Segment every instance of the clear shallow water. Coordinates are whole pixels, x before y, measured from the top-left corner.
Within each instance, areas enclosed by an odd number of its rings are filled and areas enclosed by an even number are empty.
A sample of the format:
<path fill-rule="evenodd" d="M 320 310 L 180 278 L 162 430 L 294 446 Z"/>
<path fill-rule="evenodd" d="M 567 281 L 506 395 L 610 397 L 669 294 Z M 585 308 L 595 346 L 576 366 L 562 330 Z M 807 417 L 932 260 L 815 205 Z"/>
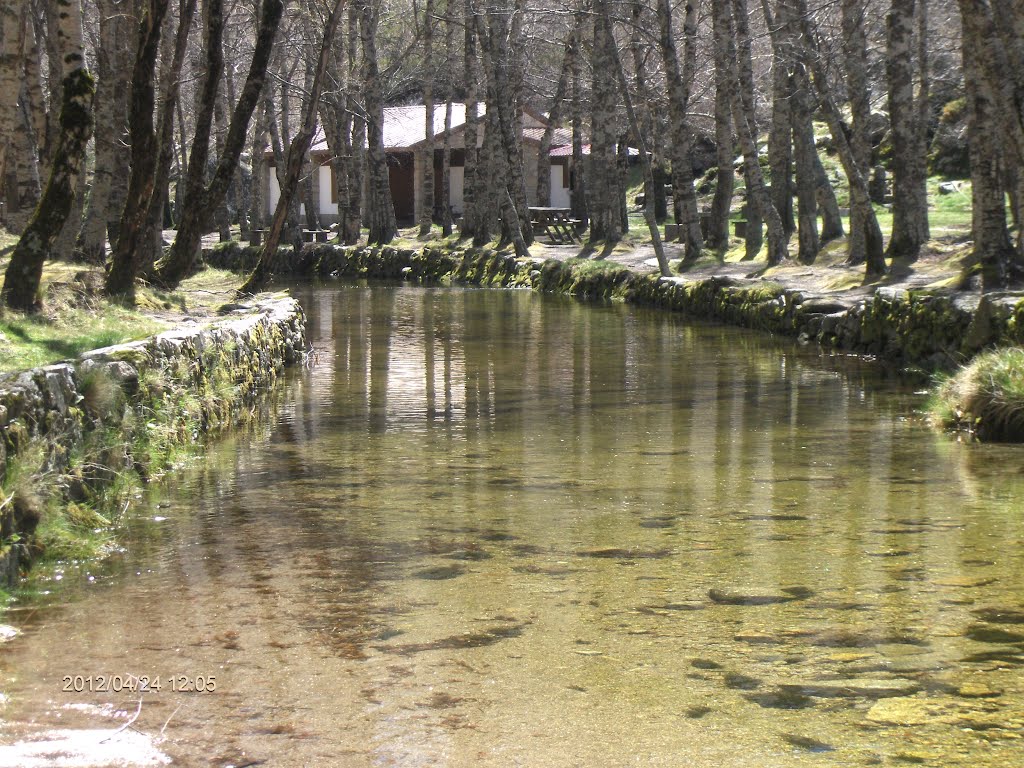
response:
<path fill-rule="evenodd" d="M 593 307 L 527 293 L 396 288 L 302 287 L 318 363 L 288 379 L 262 429 L 210 447 L 209 460 L 153 489 L 128 522 L 125 553 L 92 570 L 67 569 L 48 595 L 7 615 L 24 635 L 0 648 L 0 682 L 7 697 L 0 742 L 10 744 L 48 728 L 116 727 L 138 711 L 133 728 L 152 737 L 161 752 L 183 765 L 494 766 L 695 766 L 1024 765 L 1024 451 L 962 444 L 929 431 L 915 414 L 922 396 L 861 362 L 825 359 L 763 336 L 620 307 Z M 62 692 L 64 675 L 162 675 L 162 691 L 139 694 Z M 216 692 L 180 693 L 168 689 L 170 676 L 216 677 Z"/>

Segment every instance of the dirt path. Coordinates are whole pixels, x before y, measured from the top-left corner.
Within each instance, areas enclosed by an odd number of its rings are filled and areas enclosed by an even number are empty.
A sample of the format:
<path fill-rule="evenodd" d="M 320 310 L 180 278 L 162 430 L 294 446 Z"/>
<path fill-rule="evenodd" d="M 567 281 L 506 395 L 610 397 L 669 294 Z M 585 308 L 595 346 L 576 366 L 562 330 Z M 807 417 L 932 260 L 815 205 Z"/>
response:
<path fill-rule="evenodd" d="M 938 241 L 912 265 L 898 265 L 882 278 L 865 281 L 863 266 L 846 265 L 844 243 L 838 242 L 825 247 L 814 265 L 805 265 L 792 260 L 770 269 L 765 260 L 742 260 L 742 252 L 732 251 L 721 261 L 713 254 L 704 257 L 681 273 L 676 271 L 682 256 L 682 247 L 677 244 L 665 244 L 674 276 L 686 281 L 700 281 L 715 277 L 726 277 L 741 282 L 770 282 L 811 294 L 827 295 L 838 300 L 854 301 L 872 294 L 879 287 L 885 286 L 900 289 L 953 289 L 961 284 L 962 261 L 969 251 L 969 243 Z M 581 246 L 549 245 L 538 241 L 530 250 L 535 257 L 563 260 L 573 258 L 602 259 L 621 264 L 641 273 L 657 273 L 657 262 L 653 246 L 648 243 L 634 244 L 621 244 L 607 253 L 598 253 Z"/>

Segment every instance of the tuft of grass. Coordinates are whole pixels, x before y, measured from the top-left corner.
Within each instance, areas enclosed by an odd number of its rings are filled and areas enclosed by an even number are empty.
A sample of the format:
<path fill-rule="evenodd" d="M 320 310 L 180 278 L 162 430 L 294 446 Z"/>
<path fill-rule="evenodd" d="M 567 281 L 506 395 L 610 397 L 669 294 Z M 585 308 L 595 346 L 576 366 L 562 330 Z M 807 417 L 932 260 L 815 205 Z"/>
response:
<path fill-rule="evenodd" d="M 968 365 L 953 376 L 938 385 L 928 406 L 933 423 L 943 427 L 966 430 L 982 441 L 1024 442 L 1024 348 L 1012 347 L 989 351 L 978 356 Z"/>

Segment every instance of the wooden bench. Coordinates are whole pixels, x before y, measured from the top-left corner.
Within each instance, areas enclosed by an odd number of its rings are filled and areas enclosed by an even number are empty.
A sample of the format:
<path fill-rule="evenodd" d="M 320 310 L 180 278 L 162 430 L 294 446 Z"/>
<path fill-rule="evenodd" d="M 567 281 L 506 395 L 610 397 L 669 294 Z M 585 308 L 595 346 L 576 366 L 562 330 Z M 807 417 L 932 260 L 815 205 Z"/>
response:
<path fill-rule="evenodd" d="M 330 234 L 331 234 L 329 230 L 319 229 L 303 229 L 303 238 L 304 242 L 311 242 L 326 243 Z"/>
<path fill-rule="evenodd" d="M 309 243 L 315 242 L 322 243 L 326 243 L 332 233 L 330 230 L 318 229 L 303 229 L 302 232 L 303 241 Z M 249 241 L 250 245 L 256 247 L 261 245 L 269 230 L 265 229 L 254 229 L 249 231 Z"/>

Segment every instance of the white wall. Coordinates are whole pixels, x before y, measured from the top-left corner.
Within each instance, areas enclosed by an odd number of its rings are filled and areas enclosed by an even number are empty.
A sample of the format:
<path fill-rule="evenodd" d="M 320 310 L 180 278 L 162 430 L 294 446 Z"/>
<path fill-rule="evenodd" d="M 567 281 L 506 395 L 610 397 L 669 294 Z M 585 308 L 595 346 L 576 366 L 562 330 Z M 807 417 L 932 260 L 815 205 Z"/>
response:
<path fill-rule="evenodd" d="M 331 167 L 328 165 L 320 165 L 318 169 L 319 205 L 319 213 L 325 215 L 338 216 L 338 205 L 330 202 L 332 197 L 332 180 Z"/>
<path fill-rule="evenodd" d="M 280 196 L 280 190 L 275 169 L 268 166 L 267 169 L 269 176 L 269 180 L 268 207 L 267 212 L 269 216 L 273 216 Z M 304 204 L 300 204 L 300 216 L 305 216 L 305 211 Z"/>
<path fill-rule="evenodd" d="M 450 169 L 450 204 L 452 208 L 453 215 L 461 215 L 464 210 L 464 168 L 461 166 L 452 166 Z"/>
<path fill-rule="evenodd" d="M 267 199 L 268 205 L 267 214 L 273 215 L 280 197 L 280 188 L 274 168 L 267 166 L 269 178 L 269 193 Z"/>
<path fill-rule="evenodd" d="M 571 207 L 570 191 L 568 187 L 563 187 L 562 182 L 563 176 L 561 167 L 557 165 L 553 165 L 550 180 L 550 186 L 551 190 L 550 197 L 552 207 L 567 208 Z"/>

